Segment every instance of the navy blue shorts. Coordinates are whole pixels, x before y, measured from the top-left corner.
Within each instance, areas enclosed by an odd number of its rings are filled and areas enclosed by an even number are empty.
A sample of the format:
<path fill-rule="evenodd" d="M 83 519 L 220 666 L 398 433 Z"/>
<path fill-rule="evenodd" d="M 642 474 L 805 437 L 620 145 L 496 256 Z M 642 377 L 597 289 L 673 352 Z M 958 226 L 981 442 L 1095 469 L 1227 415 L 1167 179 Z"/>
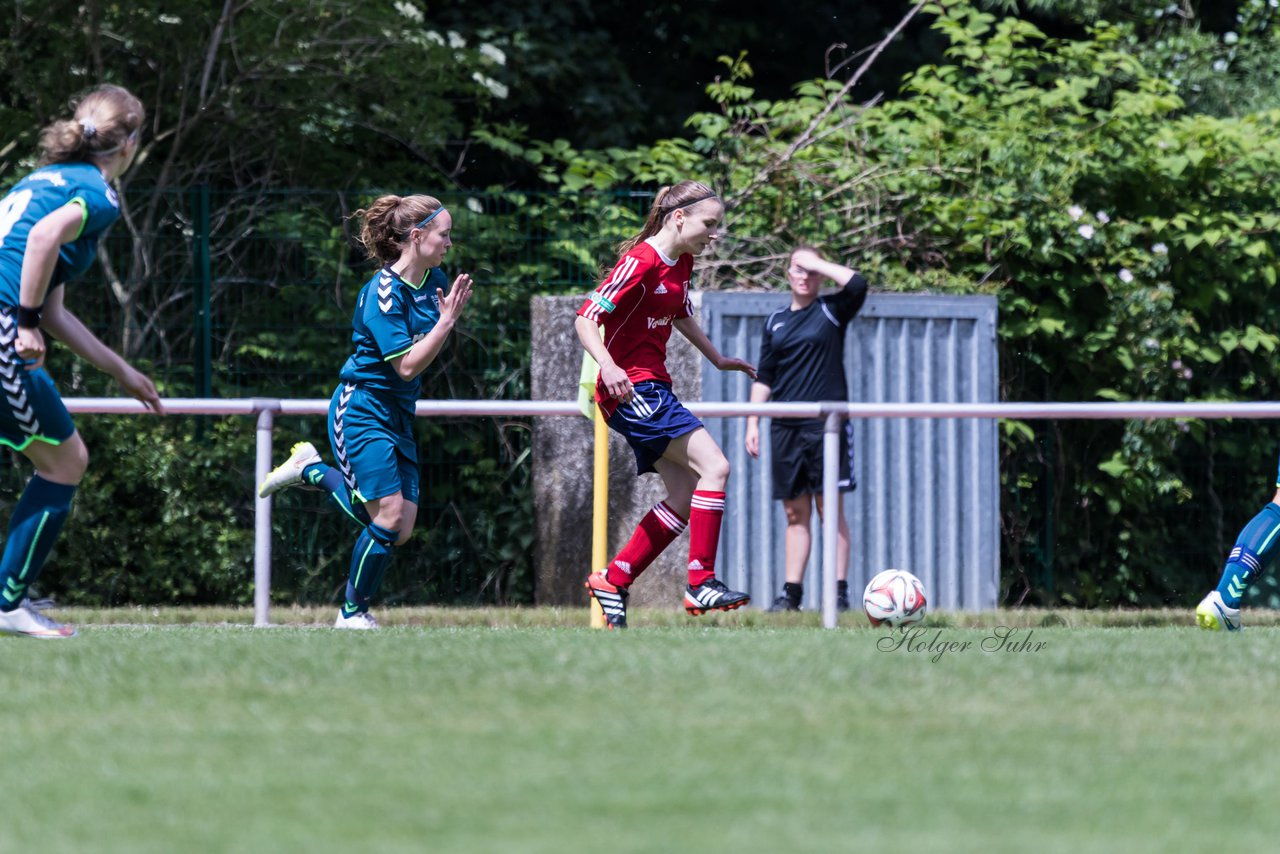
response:
<path fill-rule="evenodd" d="M 39 440 L 56 446 L 72 436 L 76 428 L 51 377 L 43 367 L 28 371 L 16 352 L 17 327 L 11 307 L 0 307 L 0 443 L 21 452 L 33 441 Z"/>
<path fill-rule="evenodd" d="M 642 381 L 634 384 L 632 401 L 619 404 L 607 421 L 609 427 L 624 437 L 635 454 L 638 474 L 655 473 L 653 465 L 664 453 L 671 440 L 692 432 L 702 427 L 702 422 L 688 411 L 673 394 L 670 384 L 653 381 Z"/>
<path fill-rule="evenodd" d="M 418 504 L 420 475 L 413 431 L 413 414 L 396 403 L 352 383 L 342 383 L 334 392 L 329 411 L 329 433 L 332 450 L 346 482 L 356 499 L 362 502 L 383 498 L 399 492 L 406 501 Z"/>
<path fill-rule="evenodd" d="M 771 466 L 773 498 L 777 500 L 789 500 L 808 494 L 821 496 L 823 492 L 823 461 L 824 429 L 820 422 L 815 425 L 788 419 L 772 419 L 770 432 L 771 450 Z M 852 421 L 845 420 L 840 435 L 839 465 L 837 487 L 842 493 L 856 489 L 856 481 L 852 475 L 853 462 Z"/>

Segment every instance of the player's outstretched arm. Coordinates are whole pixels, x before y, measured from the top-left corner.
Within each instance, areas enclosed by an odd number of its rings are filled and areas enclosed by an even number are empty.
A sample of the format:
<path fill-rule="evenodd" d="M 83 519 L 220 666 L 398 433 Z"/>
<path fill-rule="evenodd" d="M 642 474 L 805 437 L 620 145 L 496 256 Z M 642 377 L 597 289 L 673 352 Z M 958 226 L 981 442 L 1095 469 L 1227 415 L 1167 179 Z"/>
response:
<path fill-rule="evenodd" d="M 754 380 L 757 374 L 755 366 L 744 360 L 725 356 L 718 351 L 694 318 L 686 317 L 673 320 L 674 326 L 718 369 L 722 371 L 736 370 L 746 373 Z"/>
<path fill-rule="evenodd" d="M 65 288 L 57 287 L 47 294 L 41 328 L 60 340 L 75 353 L 115 379 L 130 396 L 140 401 L 153 412 L 163 414 L 163 406 L 155 386 L 150 378 L 136 369 L 89 330 L 78 317 L 66 308 L 63 301 Z"/>

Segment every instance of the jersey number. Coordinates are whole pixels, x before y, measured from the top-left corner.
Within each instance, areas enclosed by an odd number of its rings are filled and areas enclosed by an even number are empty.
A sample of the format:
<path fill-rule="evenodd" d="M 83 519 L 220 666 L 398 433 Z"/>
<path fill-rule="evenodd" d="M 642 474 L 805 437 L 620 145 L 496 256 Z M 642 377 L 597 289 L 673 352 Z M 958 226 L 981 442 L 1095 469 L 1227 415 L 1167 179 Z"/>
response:
<path fill-rule="evenodd" d="M 32 196 L 32 189 L 25 189 L 10 194 L 0 201 L 0 246 L 2 246 L 5 238 L 25 212 Z"/>

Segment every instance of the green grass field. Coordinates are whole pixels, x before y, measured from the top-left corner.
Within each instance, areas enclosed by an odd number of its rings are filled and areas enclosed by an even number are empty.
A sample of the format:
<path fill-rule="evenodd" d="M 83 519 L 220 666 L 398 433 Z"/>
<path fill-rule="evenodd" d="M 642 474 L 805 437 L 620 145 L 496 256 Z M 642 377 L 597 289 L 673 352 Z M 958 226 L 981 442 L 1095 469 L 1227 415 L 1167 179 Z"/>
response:
<path fill-rule="evenodd" d="M 850 851 L 1013 852 L 1276 850 L 1280 817 L 1261 803 L 1280 790 L 1273 715 L 1280 690 L 1277 615 L 1245 611 L 1251 630 L 1230 637 L 1196 631 L 1187 612 L 1017 612 L 937 617 L 915 641 L 860 627 L 821 631 L 815 615 L 732 614 L 708 619 L 641 611 L 626 634 L 581 629 L 582 611 L 541 609 L 474 611 L 420 610 L 382 613 L 392 625 L 377 633 L 341 633 L 304 624 L 327 619 L 328 611 L 276 610 L 274 619 L 296 625 L 254 630 L 245 611 L 63 611 L 81 626 L 81 637 L 64 643 L 0 637 L 0 726 L 3 731 L 6 811 L 0 851 L 186 852 L 311 851 Z M 1004 642 L 990 639 L 999 624 L 1024 627 Z"/>

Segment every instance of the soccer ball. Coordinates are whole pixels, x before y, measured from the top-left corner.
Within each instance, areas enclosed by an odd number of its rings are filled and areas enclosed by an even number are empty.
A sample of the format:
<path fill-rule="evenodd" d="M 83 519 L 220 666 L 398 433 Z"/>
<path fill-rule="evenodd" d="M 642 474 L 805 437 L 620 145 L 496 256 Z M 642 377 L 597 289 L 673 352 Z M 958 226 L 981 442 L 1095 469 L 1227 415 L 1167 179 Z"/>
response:
<path fill-rule="evenodd" d="M 865 588 L 863 600 L 865 613 L 873 626 L 899 627 L 920 621 L 925 615 L 927 608 L 926 596 L 922 582 L 912 573 L 898 569 L 887 569 L 874 576 Z"/>

